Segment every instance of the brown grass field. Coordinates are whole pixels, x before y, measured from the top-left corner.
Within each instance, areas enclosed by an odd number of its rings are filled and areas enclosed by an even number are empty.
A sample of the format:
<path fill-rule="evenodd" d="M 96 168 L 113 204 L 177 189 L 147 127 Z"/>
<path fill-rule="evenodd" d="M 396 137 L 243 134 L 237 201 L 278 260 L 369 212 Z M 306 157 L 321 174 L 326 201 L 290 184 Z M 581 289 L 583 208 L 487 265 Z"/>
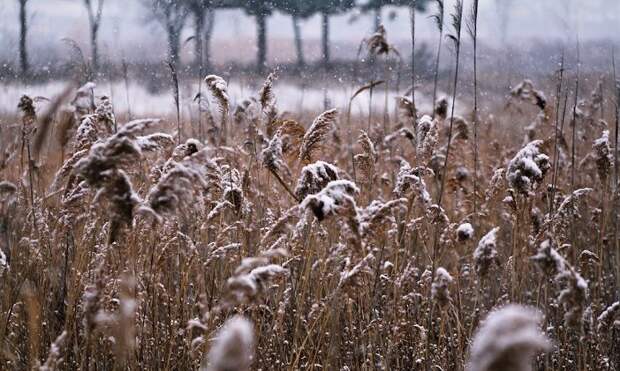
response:
<path fill-rule="evenodd" d="M 590 73 L 563 70 L 538 81 L 527 80 L 505 89 L 490 75 L 466 84 L 455 78 L 456 95 L 438 100 L 434 110 L 417 109 L 410 92 L 388 103 L 386 89 L 393 89 L 394 73 L 379 63 L 390 48 L 380 31 L 368 41 L 367 48 L 378 56 L 379 83 L 353 87 L 351 101 L 364 98 L 389 104 L 370 115 L 355 111 L 350 104 L 320 111 L 286 112 L 279 109 L 275 74 L 269 75 L 260 89 L 233 105 L 224 78 L 208 75 L 194 103 L 197 114 L 136 119 L 114 109 L 114 103 L 99 86 L 71 86 L 47 100 L 25 95 L 15 102 L 19 115 L 2 117 L 0 212 L 0 370 L 58 370 L 251 370 L 620 370 L 620 252 L 618 234 L 618 108 L 620 85 L 610 72 Z M 492 84 L 499 94 L 472 93 Z M 416 91 L 432 96 L 432 82 Z"/>

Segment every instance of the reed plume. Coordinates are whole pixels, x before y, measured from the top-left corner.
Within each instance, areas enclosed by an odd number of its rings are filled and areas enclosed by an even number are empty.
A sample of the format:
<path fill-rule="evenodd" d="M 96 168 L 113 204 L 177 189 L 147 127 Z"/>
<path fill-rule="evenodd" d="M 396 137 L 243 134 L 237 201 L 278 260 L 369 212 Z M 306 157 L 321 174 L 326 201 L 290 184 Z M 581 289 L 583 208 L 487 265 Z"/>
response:
<path fill-rule="evenodd" d="M 333 109 L 324 112 L 315 119 L 310 127 L 306 132 L 302 140 L 299 153 L 299 161 L 306 165 L 314 161 L 318 153 L 322 150 L 323 144 L 329 132 L 335 125 L 337 114 L 337 110 Z"/>
<path fill-rule="evenodd" d="M 208 362 L 206 367 L 201 367 L 201 370 L 212 371 L 227 371 L 231 370 L 242 371 L 249 371 L 254 357 L 255 347 L 254 331 L 252 323 L 243 316 L 237 315 L 227 320 L 217 334 L 207 357 Z"/>
<path fill-rule="evenodd" d="M 442 45 L 443 40 L 444 24 L 445 9 L 443 0 L 435 0 L 437 7 L 436 13 L 432 14 L 431 17 L 434 21 L 439 33 L 437 52 L 435 58 L 434 68 L 433 73 L 433 91 L 432 100 L 433 104 L 437 101 L 437 94 L 439 75 L 439 67 Z M 432 118 L 435 118 L 435 110 L 432 116 Z"/>
<path fill-rule="evenodd" d="M 538 328 L 542 321 L 542 315 L 538 310 L 518 304 L 511 304 L 490 313 L 476 332 L 470 351 L 470 357 L 467 367 L 467 371 L 497 371 L 501 370 L 512 371 L 532 371 L 531 361 L 534 356 L 543 351 L 551 350 L 551 343 L 543 333 Z"/>
<path fill-rule="evenodd" d="M 436 269 L 435 276 L 431 288 L 431 297 L 441 306 L 446 305 L 452 300 L 450 296 L 449 285 L 453 282 L 453 278 L 444 267 L 440 267 Z"/>
<path fill-rule="evenodd" d="M 259 100 L 262 110 L 262 111 L 265 116 L 265 126 L 267 129 L 267 135 L 271 137 L 274 133 L 274 127 L 275 121 L 278 115 L 278 111 L 276 105 L 276 97 L 274 91 L 273 84 L 277 77 L 274 71 L 268 75 L 259 92 Z"/>
<path fill-rule="evenodd" d="M 445 183 L 447 176 L 447 167 L 450 153 L 453 127 L 454 121 L 454 112 L 456 100 L 457 88 L 459 71 L 459 67 L 461 44 L 461 33 L 463 18 L 463 0 L 456 0 L 454 7 L 454 12 L 451 16 L 452 20 L 452 25 L 454 33 L 447 36 L 454 42 L 455 50 L 455 70 L 453 84 L 451 108 L 450 121 L 448 132 L 448 142 L 446 148 L 446 153 L 442 169 L 443 169 L 437 203 L 441 208 L 443 198 Z"/>
<path fill-rule="evenodd" d="M 222 78 L 216 75 L 207 75 L 204 80 L 211 94 L 215 99 L 219 108 L 221 116 L 221 127 L 220 125 L 221 132 L 219 144 L 222 145 L 226 145 L 228 136 L 227 129 L 227 120 L 230 107 L 230 102 L 228 94 L 228 89 L 226 81 Z"/>
<path fill-rule="evenodd" d="M 476 271 L 480 277 L 485 277 L 488 273 L 493 264 L 499 264 L 497 253 L 497 232 L 499 231 L 499 227 L 495 227 L 488 232 L 479 242 L 478 245 L 473 254 Z"/>
<path fill-rule="evenodd" d="M 527 195 L 536 185 L 541 183 L 546 173 L 551 167 L 548 156 L 542 151 L 543 140 L 537 140 L 529 143 L 517 153 L 513 159 L 508 164 L 506 177 L 510 186 L 519 192 Z"/>

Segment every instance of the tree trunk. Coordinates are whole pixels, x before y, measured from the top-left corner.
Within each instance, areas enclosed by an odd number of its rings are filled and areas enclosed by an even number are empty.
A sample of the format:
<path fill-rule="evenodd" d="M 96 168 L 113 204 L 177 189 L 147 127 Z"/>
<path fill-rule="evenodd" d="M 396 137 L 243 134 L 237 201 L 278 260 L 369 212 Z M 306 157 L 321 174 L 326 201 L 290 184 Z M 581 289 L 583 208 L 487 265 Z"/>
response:
<path fill-rule="evenodd" d="M 305 64 L 303 48 L 301 32 L 299 16 L 293 15 L 292 19 L 293 23 L 294 34 L 295 44 L 297 55 L 298 65 L 301 69 Z"/>
<path fill-rule="evenodd" d="M 257 69 L 259 73 L 263 73 L 266 66 L 267 43 L 266 40 L 267 27 L 265 14 L 260 13 L 256 15 L 257 27 Z"/>
<path fill-rule="evenodd" d="M 203 58 L 203 38 L 202 38 L 204 27 L 204 9 L 195 9 L 193 12 L 195 29 L 194 33 L 195 57 L 195 62 L 198 72 L 200 78 L 204 77 L 203 74 L 204 69 Z"/>
<path fill-rule="evenodd" d="M 205 22 L 205 6 L 199 6 L 192 8 L 192 13 L 194 17 L 194 28 L 195 62 L 195 66 L 197 74 L 199 101 L 197 116 L 198 137 L 201 141 L 204 140 L 204 134 L 202 116 L 201 108 L 202 106 L 202 80 L 205 76 L 205 72 L 203 50 L 203 34 Z M 192 123 L 191 127 L 194 134 L 194 127 Z"/>
<path fill-rule="evenodd" d="M 97 41 L 97 37 L 100 25 L 102 12 L 102 8 L 105 0 L 98 0 L 97 4 L 96 9 L 93 10 L 91 0 L 84 0 L 84 4 L 86 8 L 88 15 L 91 49 L 91 64 L 88 73 L 89 74 L 88 78 L 91 79 L 96 76 L 99 70 L 99 57 Z"/>
<path fill-rule="evenodd" d="M 329 37 L 329 15 L 327 12 L 323 12 L 322 15 L 322 60 L 324 66 L 328 66 L 330 62 Z"/>
<path fill-rule="evenodd" d="M 172 28 L 168 28 L 168 55 L 169 61 L 174 67 L 178 71 L 180 43 L 180 36 L 178 32 Z"/>
<path fill-rule="evenodd" d="M 97 40 L 99 25 L 95 23 L 91 25 L 91 39 L 92 61 L 92 71 L 95 76 L 98 73 L 99 69 L 99 60 Z"/>
<path fill-rule="evenodd" d="M 205 29 L 204 42 L 204 63 L 206 69 L 211 69 L 212 58 L 211 57 L 211 43 L 214 25 L 215 23 L 215 11 L 212 9 L 208 9 L 206 14 L 207 20 Z"/>
<path fill-rule="evenodd" d="M 22 74 L 26 77 L 29 72 L 29 66 L 27 48 L 27 32 L 28 28 L 27 25 L 27 13 L 26 6 L 27 0 L 20 0 L 19 20 L 20 22 L 20 36 L 19 40 L 20 56 L 20 66 Z"/>

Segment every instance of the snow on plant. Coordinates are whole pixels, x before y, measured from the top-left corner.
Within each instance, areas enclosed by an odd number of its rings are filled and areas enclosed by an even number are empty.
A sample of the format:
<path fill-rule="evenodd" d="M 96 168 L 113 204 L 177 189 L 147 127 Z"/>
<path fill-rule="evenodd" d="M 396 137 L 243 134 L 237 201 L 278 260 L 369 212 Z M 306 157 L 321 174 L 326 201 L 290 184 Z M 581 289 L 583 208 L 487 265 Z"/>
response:
<path fill-rule="evenodd" d="M 527 195 L 534 189 L 536 185 L 541 183 L 546 173 L 551 167 L 548 156 L 542 152 L 541 148 L 543 144 L 543 140 L 536 140 L 529 143 L 519 151 L 509 163 L 507 169 L 507 179 L 510 186 L 519 192 Z"/>
<path fill-rule="evenodd" d="M 476 271 L 482 277 L 486 276 L 492 265 L 498 263 L 497 252 L 497 232 L 499 231 L 499 227 L 491 229 L 479 242 L 478 245 L 473 254 Z"/>
<path fill-rule="evenodd" d="M 226 371 L 230 370 L 243 371 L 249 371 L 254 357 L 254 349 L 255 345 L 253 324 L 240 314 L 227 320 L 220 330 L 216 334 L 215 338 L 207 357 L 208 366 L 205 368 L 200 368 L 209 371 Z"/>
<path fill-rule="evenodd" d="M 458 240 L 461 241 L 466 241 L 472 239 L 474 235 L 474 230 L 473 226 L 469 223 L 466 222 L 459 225 L 456 230 Z"/>
<path fill-rule="evenodd" d="M 428 161 L 432 156 L 438 141 L 438 133 L 437 122 L 427 115 L 425 115 L 418 120 L 416 130 L 417 136 L 416 140 L 417 150 L 417 156 L 422 159 Z"/>
<path fill-rule="evenodd" d="M 612 166 L 613 159 L 611 146 L 609 140 L 609 130 L 604 130 L 600 138 L 595 140 L 592 147 L 594 152 L 594 157 L 597 167 L 598 174 L 601 181 L 604 184 L 606 180 L 610 173 L 610 170 Z"/>
<path fill-rule="evenodd" d="M 339 173 L 339 169 L 335 166 L 329 163 L 322 161 L 317 161 L 317 162 L 304 166 L 302 169 L 294 192 L 297 198 L 302 201 L 306 198 L 306 196 L 320 192 L 329 182 L 340 179 Z"/>
<path fill-rule="evenodd" d="M 401 160 L 400 168 L 396 176 L 396 180 L 393 192 L 397 197 L 415 197 L 421 206 L 426 210 L 431 206 L 432 200 L 423 177 L 425 175 L 429 175 L 433 173 L 430 169 L 423 167 L 412 168 L 407 161 Z"/>
<path fill-rule="evenodd" d="M 551 343 L 541 331 L 539 327 L 542 321 L 542 315 L 538 310 L 518 304 L 510 304 L 489 314 L 476 332 L 470 351 L 470 357 L 467 367 L 467 371 L 532 371 L 531 363 L 534 356 L 541 352 L 551 350 Z"/>
<path fill-rule="evenodd" d="M 450 297 L 449 285 L 453 282 L 453 278 L 444 267 L 440 267 L 436 269 L 435 276 L 431 288 L 431 294 L 432 298 L 438 302 L 442 306 L 450 302 L 451 298 Z"/>
<path fill-rule="evenodd" d="M 336 180 L 330 182 L 317 194 L 307 196 L 301 204 L 302 208 L 307 208 L 311 210 L 319 221 L 331 216 L 339 213 L 346 209 L 356 208 L 355 202 L 353 197 L 359 192 L 359 188 L 352 182 L 347 180 Z"/>

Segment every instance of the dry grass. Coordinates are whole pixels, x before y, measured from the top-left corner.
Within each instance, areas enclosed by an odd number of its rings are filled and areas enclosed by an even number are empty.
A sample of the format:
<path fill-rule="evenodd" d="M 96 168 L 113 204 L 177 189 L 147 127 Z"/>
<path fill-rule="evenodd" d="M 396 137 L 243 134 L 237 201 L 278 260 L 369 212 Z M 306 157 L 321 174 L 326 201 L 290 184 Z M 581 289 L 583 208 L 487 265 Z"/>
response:
<path fill-rule="evenodd" d="M 437 370 L 620 369 L 620 329 L 618 304 L 617 171 L 614 158 L 617 118 L 611 109 L 617 98 L 608 78 L 602 80 L 601 95 L 584 96 L 573 119 L 552 108 L 557 97 L 546 97 L 542 88 L 528 80 L 513 90 L 510 98 L 496 97 L 478 117 L 477 194 L 473 186 L 474 160 L 473 123 L 448 114 L 447 101 L 441 101 L 435 119 L 405 98 L 400 99 L 400 112 L 388 116 L 391 133 L 378 123 L 367 130 L 368 117 L 338 115 L 350 107 L 294 118 L 277 110 L 271 74 L 260 93 L 235 107 L 229 102 L 224 79 L 208 75 L 212 112 L 204 112 L 213 140 L 207 143 L 186 137 L 188 122 L 175 134 L 176 121 L 138 120 L 125 123 L 113 114 L 111 101 L 81 89 L 67 110 L 38 116 L 31 99 L 23 97 L 17 130 L 3 130 L 4 156 L 0 197 L 0 369 L 192 369 Z M 48 132 L 42 140 L 36 136 L 41 121 Z M 514 122 L 535 122 L 521 130 Z M 340 139 L 359 133 L 358 141 Z M 436 205 L 443 185 L 442 207 Z M 35 145 L 39 158 L 28 155 Z M 574 125 L 576 142 L 570 142 Z"/>

